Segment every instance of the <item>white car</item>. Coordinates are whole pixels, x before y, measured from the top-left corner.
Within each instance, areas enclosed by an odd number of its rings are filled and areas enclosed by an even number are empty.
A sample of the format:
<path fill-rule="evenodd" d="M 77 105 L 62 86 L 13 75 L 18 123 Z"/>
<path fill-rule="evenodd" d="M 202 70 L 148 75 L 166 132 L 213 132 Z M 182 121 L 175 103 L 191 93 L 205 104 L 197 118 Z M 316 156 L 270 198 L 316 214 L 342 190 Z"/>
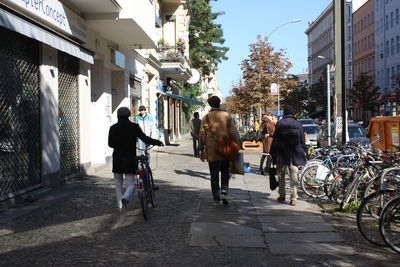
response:
<path fill-rule="evenodd" d="M 319 125 L 315 124 L 304 124 L 303 127 L 304 132 L 306 135 L 306 144 L 316 146 L 317 144 L 319 129 L 320 128 Z"/>

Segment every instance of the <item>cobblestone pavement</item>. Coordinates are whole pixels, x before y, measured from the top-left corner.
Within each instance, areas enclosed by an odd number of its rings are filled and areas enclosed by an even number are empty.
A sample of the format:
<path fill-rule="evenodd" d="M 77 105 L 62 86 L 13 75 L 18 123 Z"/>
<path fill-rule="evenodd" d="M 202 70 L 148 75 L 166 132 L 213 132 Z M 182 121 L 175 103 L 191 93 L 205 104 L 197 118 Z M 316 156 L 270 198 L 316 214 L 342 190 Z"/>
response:
<path fill-rule="evenodd" d="M 131 205 L 127 211 L 121 214 L 115 210 L 114 190 L 111 169 L 108 165 L 97 168 L 83 179 L 68 181 L 66 185 L 45 195 L 33 202 L 19 204 L 14 207 L 0 209 L 0 266 L 190 266 L 365 266 L 395 266 L 398 262 L 398 255 L 385 248 L 379 248 L 369 244 L 359 235 L 354 218 L 350 216 L 333 216 L 321 212 L 321 208 L 304 197 L 296 207 L 275 203 L 276 192 L 269 192 L 266 177 L 259 175 L 257 168 L 260 152 L 245 152 L 245 161 L 251 163 L 252 173 L 231 178 L 230 207 L 212 208 L 208 165 L 192 156 L 190 139 L 182 139 L 178 145 L 154 149 L 152 153 L 152 165 L 157 184 L 161 187 L 156 196 L 157 207 L 150 210 L 150 221 L 144 221 L 137 201 Z"/>

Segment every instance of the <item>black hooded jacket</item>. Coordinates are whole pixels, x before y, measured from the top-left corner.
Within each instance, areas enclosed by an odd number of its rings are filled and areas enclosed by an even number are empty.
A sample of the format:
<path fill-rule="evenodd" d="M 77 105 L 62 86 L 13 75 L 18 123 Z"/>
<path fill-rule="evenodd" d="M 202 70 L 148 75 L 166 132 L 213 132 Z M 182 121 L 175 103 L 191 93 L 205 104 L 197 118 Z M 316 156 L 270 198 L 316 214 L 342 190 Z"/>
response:
<path fill-rule="evenodd" d="M 292 161 L 292 165 L 299 166 L 305 165 L 306 161 L 305 152 L 305 148 L 304 133 L 303 128 L 300 122 L 292 115 L 287 115 L 276 124 L 276 128 L 274 134 L 274 138 L 271 146 L 270 153 L 272 157 L 274 164 L 285 165 L 289 165 Z"/>
<path fill-rule="evenodd" d="M 151 138 L 145 135 L 141 129 L 138 124 L 132 122 L 127 118 L 119 118 L 117 123 L 111 126 L 109 131 L 108 144 L 110 147 L 114 149 L 113 154 L 113 167 L 112 172 L 117 173 L 135 173 L 137 169 L 137 164 L 135 160 L 136 154 L 136 146 L 137 138 L 141 139 L 144 143 L 155 145 L 159 145 L 162 143 L 159 141 Z"/>

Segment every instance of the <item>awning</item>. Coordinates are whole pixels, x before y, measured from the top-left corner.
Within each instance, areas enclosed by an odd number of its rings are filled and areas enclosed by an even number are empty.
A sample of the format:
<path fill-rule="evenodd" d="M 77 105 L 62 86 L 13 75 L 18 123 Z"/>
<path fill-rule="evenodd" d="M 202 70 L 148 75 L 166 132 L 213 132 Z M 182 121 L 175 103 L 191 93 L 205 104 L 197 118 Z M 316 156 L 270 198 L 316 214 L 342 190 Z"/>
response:
<path fill-rule="evenodd" d="M 89 51 L 77 45 L 54 34 L 49 32 L 42 28 L 26 21 L 0 8 L 0 26 L 4 27 L 33 39 L 37 40 L 59 50 L 81 59 L 91 64 L 94 64 L 93 55 Z"/>
<path fill-rule="evenodd" d="M 157 93 L 163 95 L 164 95 L 177 99 L 184 101 L 193 103 L 199 105 L 205 105 L 202 101 L 196 100 L 181 96 L 169 93 L 165 93 L 165 92 L 158 91 Z"/>

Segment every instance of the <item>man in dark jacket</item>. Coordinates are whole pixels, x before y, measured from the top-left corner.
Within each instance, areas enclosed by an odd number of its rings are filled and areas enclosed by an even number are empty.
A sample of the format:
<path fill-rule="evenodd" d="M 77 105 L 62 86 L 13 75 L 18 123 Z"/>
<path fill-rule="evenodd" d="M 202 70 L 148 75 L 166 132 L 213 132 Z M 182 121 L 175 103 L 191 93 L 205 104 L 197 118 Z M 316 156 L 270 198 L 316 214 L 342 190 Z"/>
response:
<path fill-rule="evenodd" d="M 199 112 L 195 112 L 194 114 L 194 118 L 191 121 L 190 125 L 191 135 L 193 139 L 193 145 L 194 155 L 195 157 L 199 157 L 199 135 L 201 123 L 201 121 L 199 118 Z"/>
<path fill-rule="evenodd" d="M 137 138 L 148 144 L 163 146 L 162 142 L 151 138 L 145 135 L 137 123 L 133 123 L 128 119 L 131 114 L 129 109 L 125 107 L 120 107 L 117 112 L 118 122 L 110 127 L 109 133 L 108 144 L 110 147 L 114 149 L 113 154 L 113 166 L 112 171 L 114 174 L 117 205 L 118 209 L 121 211 L 122 207 L 126 208 L 132 198 L 132 193 L 134 192 L 136 184 L 135 174 L 137 170 L 137 163 L 135 159 L 136 155 L 136 148 Z M 124 175 L 126 180 L 126 189 L 123 195 L 122 193 L 123 189 L 123 179 Z"/>
<path fill-rule="evenodd" d="M 284 202 L 286 193 L 285 190 L 285 169 L 288 167 L 290 179 L 290 205 L 295 206 L 297 201 L 298 173 L 298 166 L 305 165 L 306 160 L 305 153 L 305 145 L 303 128 L 300 122 L 294 117 L 295 111 L 292 106 L 287 105 L 284 110 L 284 117 L 277 123 L 271 148 L 271 153 L 273 161 L 277 166 L 279 174 L 279 193 L 278 202 Z"/>

